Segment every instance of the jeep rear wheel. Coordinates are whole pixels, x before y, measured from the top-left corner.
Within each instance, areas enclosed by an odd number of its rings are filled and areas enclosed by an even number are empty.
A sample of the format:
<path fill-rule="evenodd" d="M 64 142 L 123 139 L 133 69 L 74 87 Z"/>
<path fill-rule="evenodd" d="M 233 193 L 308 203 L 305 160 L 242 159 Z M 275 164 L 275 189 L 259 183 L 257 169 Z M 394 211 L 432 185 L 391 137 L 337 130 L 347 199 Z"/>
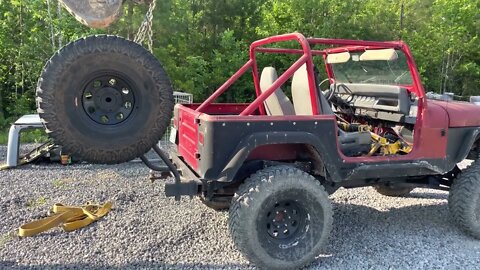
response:
<path fill-rule="evenodd" d="M 448 203 L 449 205 L 450 213 L 456 223 L 461 229 L 477 239 L 480 239 L 480 162 L 478 159 L 469 167 L 459 174 L 457 178 L 453 180 L 453 184 L 450 190 Z"/>
<path fill-rule="evenodd" d="M 67 152 L 74 154 L 83 160 L 95 163 L 120 163 L 130 160 L 143 154 L 159 141 L 170 123 L 173 109 L 173 93 L 170 81 L 158 60 L 144 48 L 133 42 L 115 36 L 93 36 L 70 43 L 60 50 L 48 61 L 39 80 L 37 88 L 37 100 L 38 112 L 45 124 L 48 135 Z"/>
<path fill-rule="evenodd" d="M 235 245 L 244 255 L 248 259 L 259 267 L 269 269 L 296 269 L 311 263 L 321 252 L 327 241 L 332 227 L 333 217 L 332 207 L 327 193 L 317 180 L 305 172 L 290 166 L 276 166 L 259 171 L 246 180 L 235 195 L 229 213 L 229 228 Z"/>

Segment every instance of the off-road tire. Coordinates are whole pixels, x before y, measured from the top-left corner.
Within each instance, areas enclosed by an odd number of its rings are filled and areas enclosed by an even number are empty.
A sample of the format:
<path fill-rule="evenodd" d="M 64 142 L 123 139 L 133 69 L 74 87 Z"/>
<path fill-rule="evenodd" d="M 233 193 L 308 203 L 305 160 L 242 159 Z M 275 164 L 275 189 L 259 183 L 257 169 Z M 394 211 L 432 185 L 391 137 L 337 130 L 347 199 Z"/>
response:
<path fill-rule="evenodd" d="M 408 195 L 415 188 L 411 187 L 394 186 L 384 185 L 378 185 L 373 188 L 379 193 L 385 196 L 396 197 L 403 197 Z"/>
<path fill-rule="evenodd" d="M 57 52 L 46 64 L 37 85 L 37 103 L 38 111 L 48 134 L 56 143 L 62 146 L 64 151 L 75 155 L 86 162 L 110 164 L 126 162 L 145 153 L 160 140 L 170 123 L 174 103 L 171 82 L 158 60 L 149 51 L 135 43 L 116 36 L 92 36 L 72 42 Z M 115 95 L 119 98 L 114 99 L 115 110 L 121 111 L 125 107 L 128 112 L 124 114 L 118 114 L 118 119 L 99 117 L 106 123 L 98 122 L 98 115 L 92 116 L 94 114 L 103 114 L 104 107 L 90 113 L 86 108 L 86 92 L 91 91 L 95 97 L 95 103 L 103 98 L 101 94 Z M 99 78 L 112 76 L 118 80 L 117 88 L 121 82 L 129 87 L 123 87 L 133 102 L 123 103 L 125 99 L 120 88 L 113 89 Z M 87 91 L 93 81 L 101 86 Z M 113 80 L 112 85 L 117 81 Z"/>
<path fill-rule="evenodd" d="M 458 175 L 454 180 L 450 190 L 448 201 L 451 216 L 456 224 L 464 231 L 475 238 L 480 239 L 480 161 L 476 160 L 473 164 Z"/>
<path fill-rule="evenodd" d="M 231 197 L 229 201 L 227 198 L 226 198 L 209 200 L 205 199 L 202 195 L 202 197 L 199 197 L 200 201 L 206 206 L 214 210 L 218 211 L 222 211 L 230 208 L 231 202 Z"/>
<path fill-rule="evenodd" d="M 254 174 L 243 183 L 233 198 L 229 213 L 229 228 L 235 245 L 247 259 L 259 267 L 265 269 L 296 269 L 311 263 L 320 254 L 328 239 L 332 227 L 333 217 L 332 205 L 327 193 L 317 180 L 310 175 L 296 168 L 282 165 L 261 170 Z M 283 242 L 279 242 L 270 234 L 269 227 L 279 228 L 273 225 L 261 223 L 265 216 L 268 223 L 273 218 L 272 222 L 277 221 L 277 217 L 281 212 L 282 220 L 286 217 L 290 220 L 289 212 L 281 211 L 274 212 L 274 217 L 271 216 L 271 206 L 276 207 L 284 202 L 291 202 L 299 207 L 297 213 L 308 213 L 302 224 L 300 220 L 297 229 L 292 229 L 292 238 L 286 238 Z"/>

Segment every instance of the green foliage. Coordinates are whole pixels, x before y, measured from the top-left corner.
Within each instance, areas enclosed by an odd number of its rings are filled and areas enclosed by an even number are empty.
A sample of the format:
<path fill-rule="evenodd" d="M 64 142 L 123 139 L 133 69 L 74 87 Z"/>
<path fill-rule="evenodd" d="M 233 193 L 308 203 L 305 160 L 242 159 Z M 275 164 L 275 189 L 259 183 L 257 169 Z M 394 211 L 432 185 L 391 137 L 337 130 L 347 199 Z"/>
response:
<path fill-rule="evenodd" d="M 193 93 L 196 101 L 202 101 L 216 89 L 248 59 L 248 46 L 254 40 L 271 35 L 297 31 L 309 36 L 375 40 L 392 40 L 403 39 L 409 44 L 414 54 L 426 90 L 439 92 L 448 91 L 460 95 L 480 95 L 480 55 L 479 50 L 480 0 L 418 0 L 402 1 L 380 0 L 234 0 L 158 0 L 153 23 L 154 33 L 154 54 L 161 60 L 172 80 L 174 87 L 178 90 Z M 114 34 L 133 39 L 148 7 L 135 5 L 130 1 L 126 1 L 123 18 L 107 30 L 92 30 L 80 24 L 58 6 L 58 0 L 0 0 L 0 130 L 5 130 L 19 115 L 35 111 L 34 93 L 37 79 L 45 63 L 54 52 L 67 43 L 83 36 L 100 33 Z M 254 96 L 250 73 L 246 73 L 220 101 L 250 101 Z M 279 67 L 294 60 L 292 56 L 281 59 L 270 56 L 259 57 L 259 65 L 273 65 Z"/>

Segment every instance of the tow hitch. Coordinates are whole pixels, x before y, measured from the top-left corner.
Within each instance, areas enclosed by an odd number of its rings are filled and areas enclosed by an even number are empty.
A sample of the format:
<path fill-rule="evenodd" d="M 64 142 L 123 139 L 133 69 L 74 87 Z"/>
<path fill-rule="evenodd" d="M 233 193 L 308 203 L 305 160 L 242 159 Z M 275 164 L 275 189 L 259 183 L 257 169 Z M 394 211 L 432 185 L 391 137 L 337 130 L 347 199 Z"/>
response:
<path fill-rule="evenodd" d="M 174 155 L 169 156 L 161 149 L 156 145 L 152 147 L 152 148 L 159 157 L 165 164 L 167 166 L 159 166 L 154 164 L 147 158 L 144 155 L 139 158 L 144 162 L 144 164 L 151 169 L 150 179 L 153 181 L 159 179 L 166 179 L 172 176 L 174 177 L 174 183 L 165 183 L 165 195 L 168 197 L 175 197 L 176 202 L 181 200 L 181 196 L 188 196 L 192 197 L 200 193 L 202 184 L 200 180 L 188 167 L 180 158 Z M 155 173 L 155 171 L 161 174 L 158 177 Z M 180 169 L 176 168 L 180 166 Z"/>

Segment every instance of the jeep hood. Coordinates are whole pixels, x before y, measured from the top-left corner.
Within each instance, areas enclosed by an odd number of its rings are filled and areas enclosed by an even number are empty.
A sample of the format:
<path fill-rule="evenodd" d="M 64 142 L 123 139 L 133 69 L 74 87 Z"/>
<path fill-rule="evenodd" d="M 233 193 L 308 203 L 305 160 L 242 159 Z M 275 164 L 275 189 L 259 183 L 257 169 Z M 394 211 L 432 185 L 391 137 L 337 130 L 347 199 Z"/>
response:
<path fill-rule="evenodd" d="M 480 126 L 480 106 L 470 103 L 466 102 L 454 101 L 448 101 L 429 100 L 428 103 L 432 103 L 442 107 L 447 113 L 449 117 L 449 127 L 469 127 Z"/>

